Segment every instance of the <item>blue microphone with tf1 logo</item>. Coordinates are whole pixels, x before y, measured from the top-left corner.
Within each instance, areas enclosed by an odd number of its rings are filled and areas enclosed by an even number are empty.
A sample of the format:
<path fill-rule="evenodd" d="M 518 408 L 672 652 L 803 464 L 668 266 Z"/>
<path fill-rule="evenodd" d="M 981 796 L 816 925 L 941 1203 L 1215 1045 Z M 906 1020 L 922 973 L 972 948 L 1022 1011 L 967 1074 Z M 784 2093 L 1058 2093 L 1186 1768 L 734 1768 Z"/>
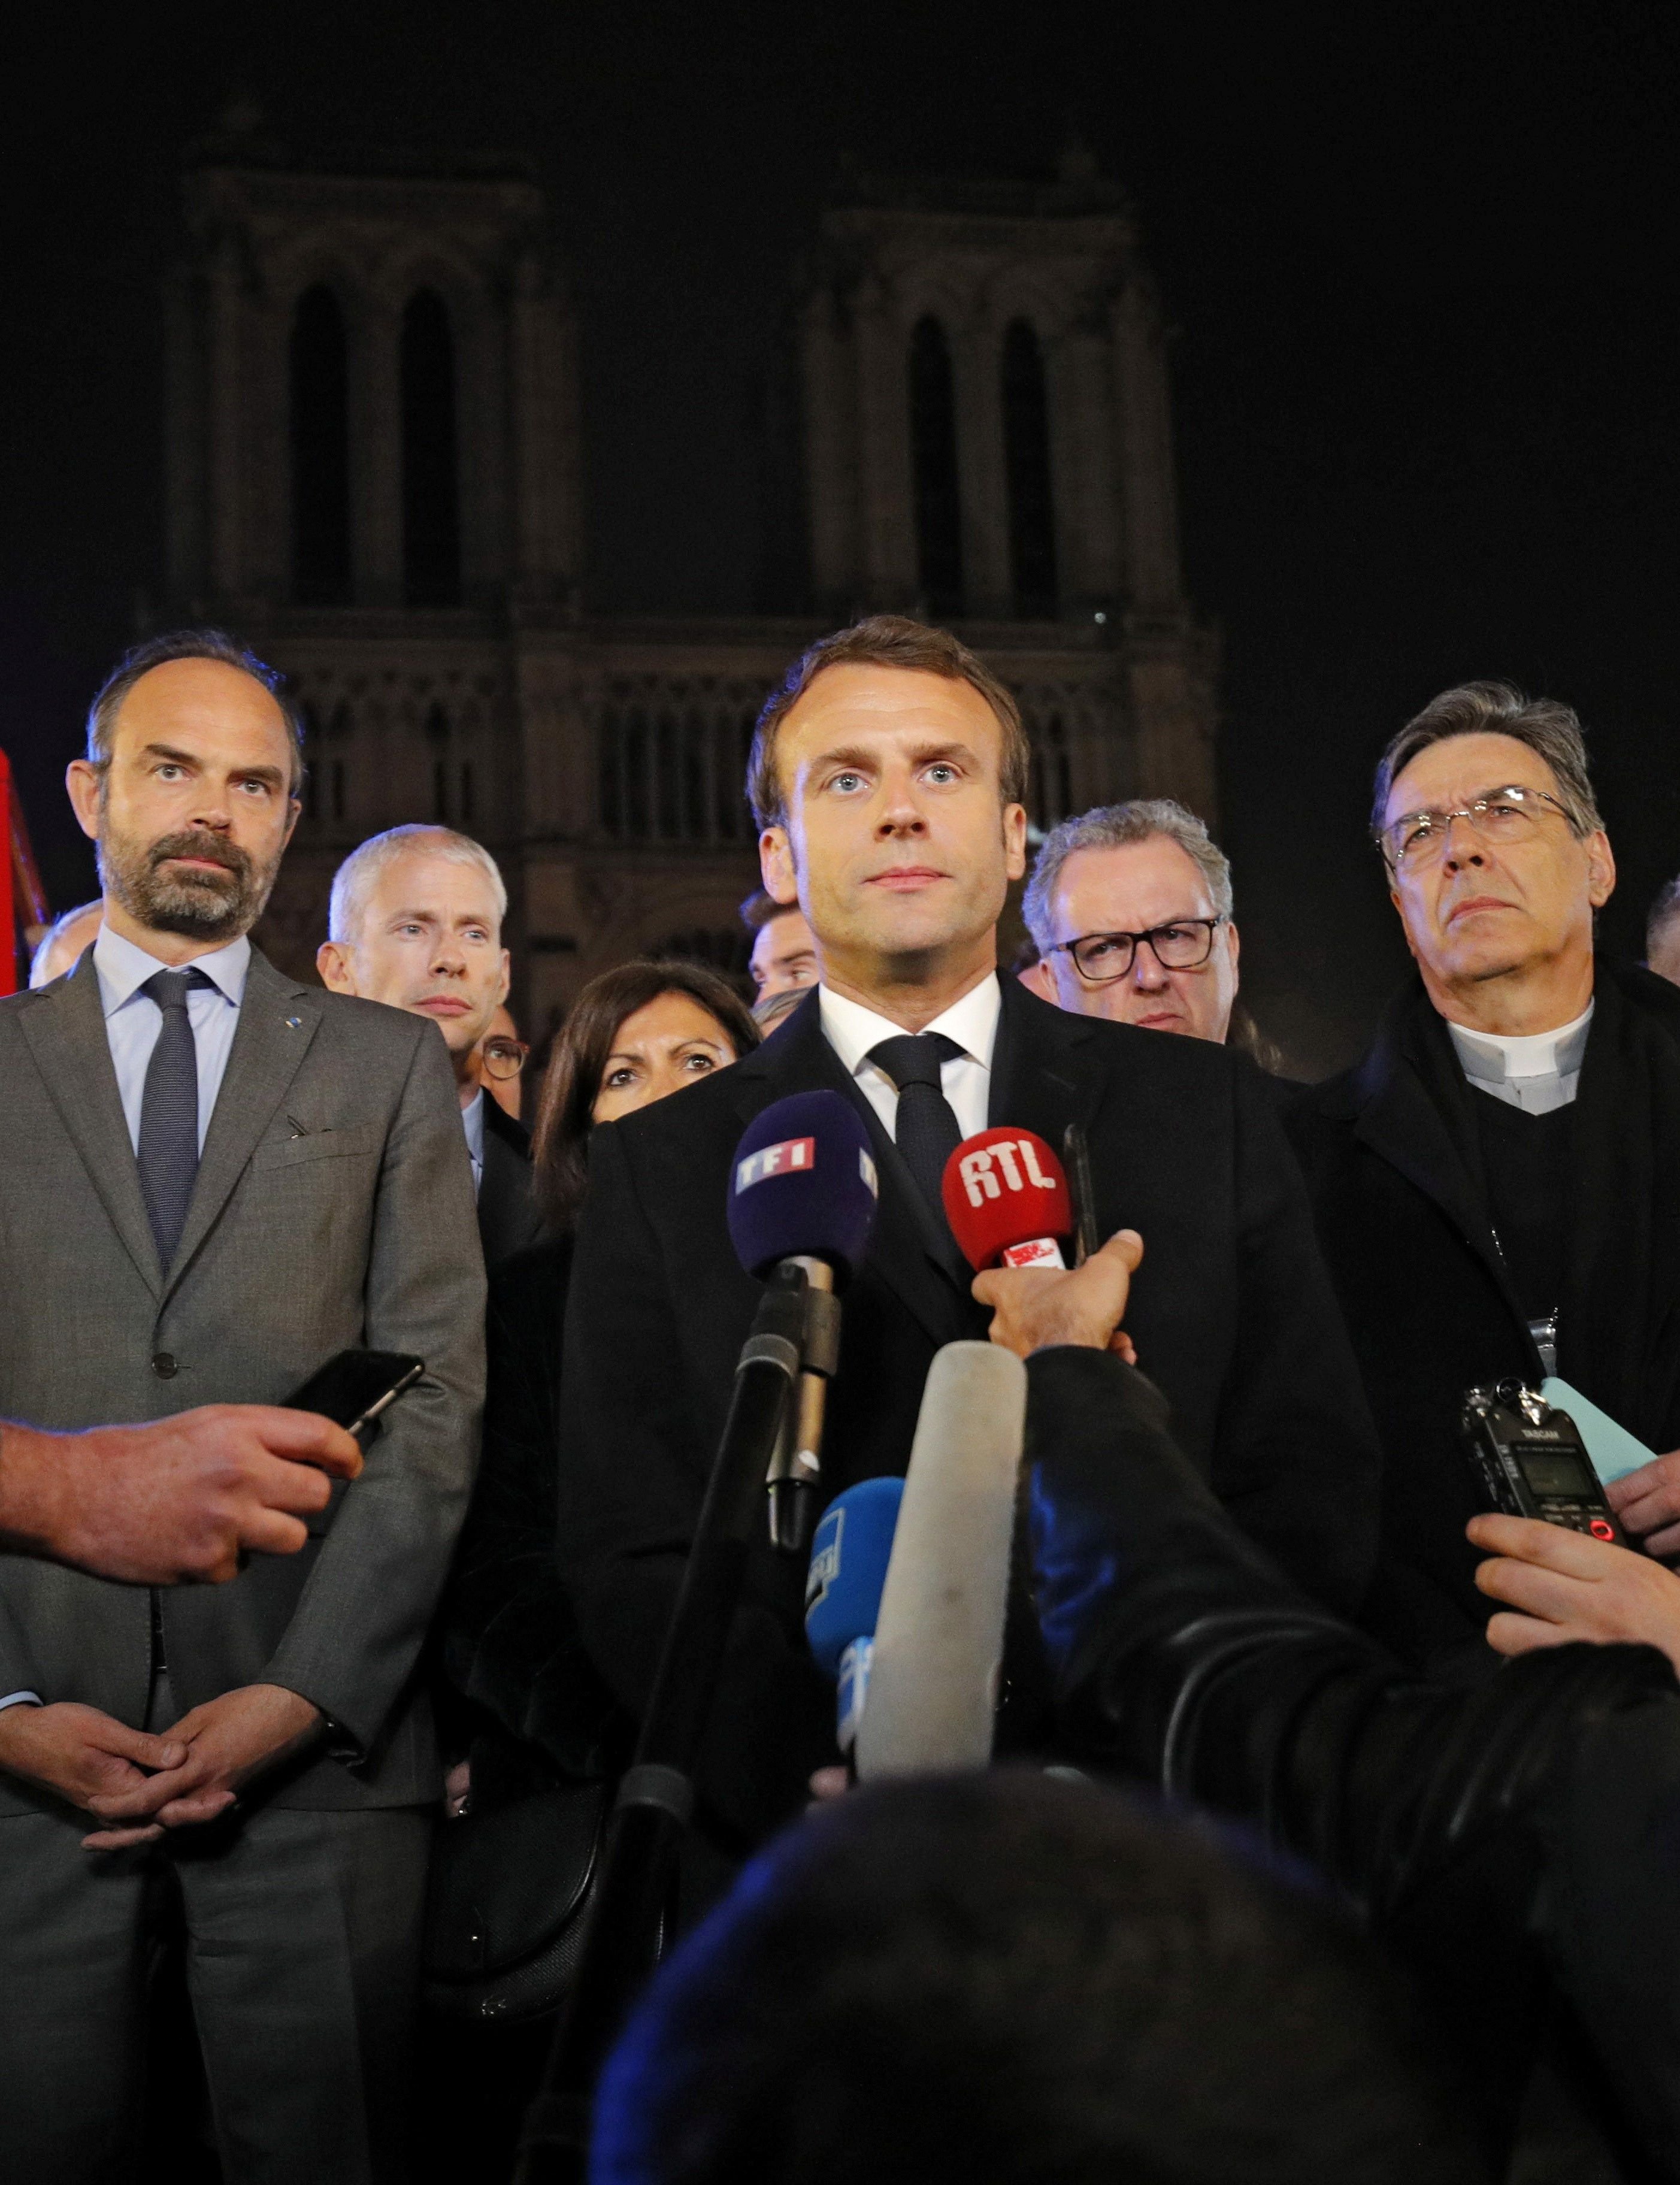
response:
<path fill-rule="evenodd" d="M 727 1213 L 732 1242 L 746 1271 L 767 1282 L 795 1268 L 806 1282 L 801 1372 L 768 1473 L 769 1527 L 772 1544 L 789 1553 L 804 1551 L 817 1499 L 826 1384 L 839 1364 L 840 1317 L 838 1293 L 862 1264 L 878 1204 L 878 1180 L 863 1120 L 840 1093 L 823 1090 L 791 1095 L 773 1104 L 754 1119 L 738 1145 L 730 1173 Z"/>

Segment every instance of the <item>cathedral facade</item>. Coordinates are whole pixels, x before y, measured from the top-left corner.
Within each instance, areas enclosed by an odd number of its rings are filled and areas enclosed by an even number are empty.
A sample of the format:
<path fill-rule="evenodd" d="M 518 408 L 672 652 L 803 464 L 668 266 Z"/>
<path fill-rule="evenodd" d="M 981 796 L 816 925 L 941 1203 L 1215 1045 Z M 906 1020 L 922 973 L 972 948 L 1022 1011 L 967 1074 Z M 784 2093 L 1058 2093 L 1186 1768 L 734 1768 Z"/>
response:
<path fill-rule="evenodd" d="M 307 721 L 307 804 L 261 936 L 288 970 L 312 965 L 332 870 L 355 842 L 399 821 L 438 819 L 483 839 L 507 876 L 519 1018 L 539 1037 L 591 975 L 633 953 L 661 951 L 738 964 L 745 948 L 734 908 L 757 875 L 743 764 L 756 709 L 790 660 L 819 631 L 873 610 L 913 612 L 955 628 L 1018 692 L 1035 746 L 1034 824 L 1124 795 L 1172 794 L 1214 817 L 1214 647 L 1185 601 L 1178 548 L 1163 312 L 1124 197 L 1073 157 L 1051 184 L 856 185 L 827 210 L 798 278 L 790 338 L 795 612 L 720 618 L 603 616 L 589 603 L 576 319 L 541 190 L 515 170 L 324 172 L 222 151 L 187 174 L 182 245 L 168 291 L 168 588 L 174 616 L 226 623 L 292 676 Z"/>

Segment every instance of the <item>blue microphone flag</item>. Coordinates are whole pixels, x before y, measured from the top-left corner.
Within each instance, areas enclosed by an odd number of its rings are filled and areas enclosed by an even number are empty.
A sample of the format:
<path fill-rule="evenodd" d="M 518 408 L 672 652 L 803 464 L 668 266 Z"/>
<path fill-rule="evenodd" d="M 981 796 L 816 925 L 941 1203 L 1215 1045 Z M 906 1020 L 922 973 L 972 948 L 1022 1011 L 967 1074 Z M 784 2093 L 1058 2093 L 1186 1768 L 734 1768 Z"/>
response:
<path fill-rule="evenodd" d="M 859 1483 L 837 1497 L 823 1514 L 815 1533 L 807 1589 L 806 1629 L 814 1657 L 830 1679 L 838 1678 L 843 1655 L 854 1640 L 873 1635 L 904 1488 L 901 1478 L 876 1478 Z"/>
<path fill-rule="evenodd" d="M 738 1145 L 729 1176 L 728 1218 L 731 1238 L 742 1265 L 760 1279 L 784 1260 L 803 1255 L 830 1260 L 841 1279 L 856 1273 L 862 1260 L 875 1212 L 879 1186 L 864 1122 L 846 1098 L 831 1090 L 796 1093 L 773 1103 L 753 1120 Z"/>

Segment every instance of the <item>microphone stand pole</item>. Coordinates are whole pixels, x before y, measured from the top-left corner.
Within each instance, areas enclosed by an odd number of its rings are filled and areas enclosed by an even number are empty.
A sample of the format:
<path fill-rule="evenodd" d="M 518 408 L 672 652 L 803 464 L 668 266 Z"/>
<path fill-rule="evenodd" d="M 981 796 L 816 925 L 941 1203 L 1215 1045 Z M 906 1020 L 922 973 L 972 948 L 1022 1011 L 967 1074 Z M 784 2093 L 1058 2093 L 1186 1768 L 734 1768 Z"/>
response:
<path fill-rule="evenodd" d="M 542 2087 L 527 2113 L 515 2171 L 515 2185 L 575 2185 L 585 2177 L 593 2097 L 598 2076 L 636 1994 L 657 1962 L 678 1848 L 695 1808 L 694 1769 L 752 1542 L 762 1523 L 767 1474 L 801 1366 L 807 1277 L 803 1265 L 784 1261 L 771 1277 L 737 1367 L 733 1397 L 632 1763 L 617 1791 L 578 1970 L 558 2028 Z"/>

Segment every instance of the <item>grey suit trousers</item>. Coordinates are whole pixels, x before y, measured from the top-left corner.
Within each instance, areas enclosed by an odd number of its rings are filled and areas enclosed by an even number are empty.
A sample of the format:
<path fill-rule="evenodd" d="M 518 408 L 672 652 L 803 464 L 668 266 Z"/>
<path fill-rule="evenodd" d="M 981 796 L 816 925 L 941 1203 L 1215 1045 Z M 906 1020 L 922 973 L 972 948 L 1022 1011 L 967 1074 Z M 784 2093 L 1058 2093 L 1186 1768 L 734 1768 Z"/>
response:
<path fill-rule="evenodd" d="M 209 2089 L 215 2138 L 227 2185 L 389 2185 L 404 2177 L 409 2063 L 431 1813 L 413 1808 L 323 1813 L 259 1807 L 230 1831 L 184 1832 L 161 1843 L 102 1856 L 79 1848 L 91 1820 L 43 1797 L 36 1813 L 0 1814 L 0 2168 L 28 2185 L 96 2185 L 134 2177 L 142 2093 L 148 1956 L 165 1916 L 184 1924 L 187 1981 Z M 198 2120 L 183 2116 L 172 2129 L 186 2142 Z"/>

